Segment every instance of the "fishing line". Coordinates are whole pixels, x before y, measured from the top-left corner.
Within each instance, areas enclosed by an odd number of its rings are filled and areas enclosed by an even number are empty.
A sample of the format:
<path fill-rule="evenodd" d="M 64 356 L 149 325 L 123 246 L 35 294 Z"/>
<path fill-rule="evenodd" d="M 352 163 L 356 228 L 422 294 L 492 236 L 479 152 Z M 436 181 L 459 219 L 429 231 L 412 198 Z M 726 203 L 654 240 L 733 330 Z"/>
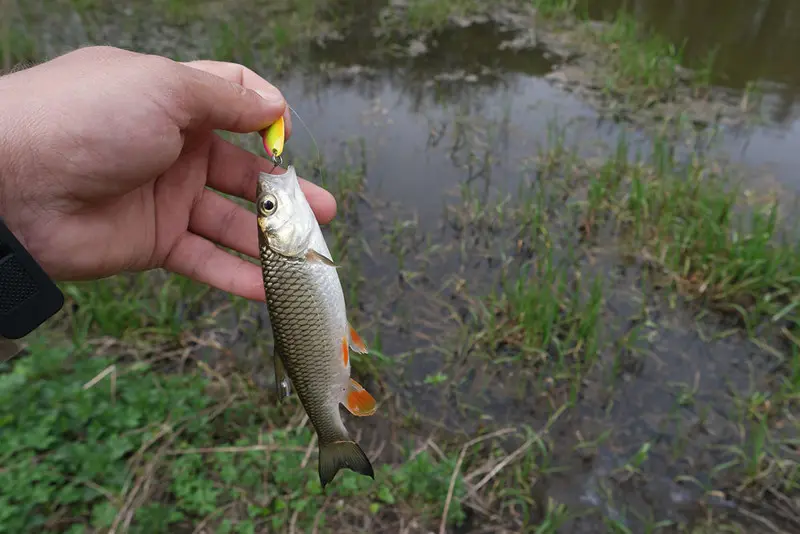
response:
<path fill-rule="evenodd" d="M 310 137 L 316 151 L 316 158 L 319 162 L 319 165 L 318 165 L 321 176 L 323 172 L 323 163 L 320 148 L 313 134 L 310 129 L 305 122 L 291 105 L 287 103 L 287 106 L 294 115 L 300 122 L 304 129 Z M 323 180 L 327 177 L 323 177 Z"/>

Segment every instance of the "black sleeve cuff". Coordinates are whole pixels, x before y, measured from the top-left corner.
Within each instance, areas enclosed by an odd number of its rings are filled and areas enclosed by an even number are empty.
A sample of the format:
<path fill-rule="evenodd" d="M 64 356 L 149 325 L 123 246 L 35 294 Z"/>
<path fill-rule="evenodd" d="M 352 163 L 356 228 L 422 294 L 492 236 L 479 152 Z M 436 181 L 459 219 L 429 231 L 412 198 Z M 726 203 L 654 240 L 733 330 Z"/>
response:
<path fill-rule="evenodd" d="M 59 311 L 63 305 L 64 299 L 62 292 L 15 237 L 0 218 L 0 336 L 9 339 L 18 339 L 30 333 Z"/>

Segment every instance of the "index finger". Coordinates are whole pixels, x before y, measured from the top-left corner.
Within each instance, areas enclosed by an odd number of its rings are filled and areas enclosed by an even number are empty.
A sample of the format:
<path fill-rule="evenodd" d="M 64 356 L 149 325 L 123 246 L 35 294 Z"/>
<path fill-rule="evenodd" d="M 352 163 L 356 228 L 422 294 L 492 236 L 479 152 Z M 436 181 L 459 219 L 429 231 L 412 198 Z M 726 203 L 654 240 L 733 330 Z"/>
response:
<path fill-rule="evenodd" d="M 276 95 L 276 97 L 281 95 L 280 91 L 273 85 L 250 69 L 240 64 L 228 62 L 224 62 L 208 60 L 193 60 L 195 61 L 183 62 L 182 64 L 214 75 L 257 92 L 262 95 Z M 285 125 L 287 139 L 290 137 L 292 129 L 291 113 L 288 105 L 283 114 Z"/>

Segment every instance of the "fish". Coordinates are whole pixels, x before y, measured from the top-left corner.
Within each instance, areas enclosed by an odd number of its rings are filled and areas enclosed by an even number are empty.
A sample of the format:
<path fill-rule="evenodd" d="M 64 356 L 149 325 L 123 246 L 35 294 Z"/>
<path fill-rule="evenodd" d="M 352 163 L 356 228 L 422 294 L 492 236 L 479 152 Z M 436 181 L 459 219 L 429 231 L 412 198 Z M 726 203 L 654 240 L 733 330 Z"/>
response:
<path fill-rule="evenodd" d="M 350 436 L 344 425 L 339 405 L 343 405 L 354 416 L 370 416 L 376 412 L 377 404 L 373 396 L 351 377 L 351 351 L 367 354 L 368 350 L 362 338 L 350 324 L 337 266 L 334 262 L 317 220 L 301 189 L 294 166 L 290 165 L 284 174 L 258 173 L 256 204 L 260 255 L 266 299 L 274 340 L 274 366 L 278 398 L 281 402 L 295 390 L 317 434 L 319 451 L 318 470 L 323 490 L 343 467 L 375 479 L 373 466 L 363 450 Z"/>

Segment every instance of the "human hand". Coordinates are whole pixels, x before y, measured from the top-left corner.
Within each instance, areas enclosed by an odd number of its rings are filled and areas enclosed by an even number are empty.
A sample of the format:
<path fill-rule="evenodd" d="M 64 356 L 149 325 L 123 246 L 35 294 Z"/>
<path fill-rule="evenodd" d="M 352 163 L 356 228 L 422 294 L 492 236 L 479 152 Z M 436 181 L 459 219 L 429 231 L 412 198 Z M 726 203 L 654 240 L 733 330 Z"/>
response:
<path fill-rule="evenodd" d="M 0 215 L 33 257 L 55 280 L 83 280 L 160 267 L 252 300 L 265 300 L 260 267 L 219 248 L 215 243 L 258 258 L 256 215 L 208 188 L 254 201 L 258 171 L 273 171 L 272 163 L 221 139 L 213 129 L 244 133 L 260 131 L 284 114 L 288 135 L 292 126 L 285 100 L 276 88 L 241 65 L 208 61 L 183 63 L 108 47 L 83 48 L 34 67 L 0 78 Z M 301 186 L 321 223 L 332 220 L 337 206 L 329 192 L 303 180 Z"/>

